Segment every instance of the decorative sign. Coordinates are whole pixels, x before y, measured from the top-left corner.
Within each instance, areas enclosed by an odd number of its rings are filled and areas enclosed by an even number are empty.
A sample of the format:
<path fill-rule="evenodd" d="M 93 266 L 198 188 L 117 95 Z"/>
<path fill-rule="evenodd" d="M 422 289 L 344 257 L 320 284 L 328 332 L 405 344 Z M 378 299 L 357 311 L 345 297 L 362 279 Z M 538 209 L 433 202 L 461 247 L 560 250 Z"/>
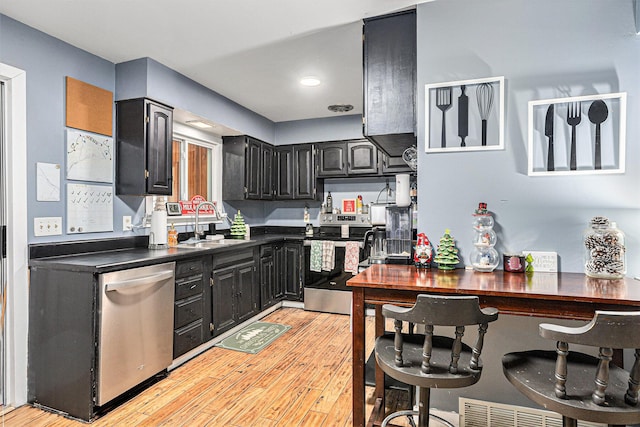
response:
<path fill-rule="evenodd" d="M 356 203 L 355 199 L 343 199 L 342 202 L 342 213 L 356 213 Z"/>
<path fill-rule="evenodd" d="M 181 208 L 182 215 L 195 215 L 196 209 L 198 205 L 207 200 L 202 196 L 198 195 L 194 195 L 189 201 L 179 201 Z M 215 214 L 213 207 L 209 205 L 203 206 L 200 210 L 200 214 L 211 215 Z"/>

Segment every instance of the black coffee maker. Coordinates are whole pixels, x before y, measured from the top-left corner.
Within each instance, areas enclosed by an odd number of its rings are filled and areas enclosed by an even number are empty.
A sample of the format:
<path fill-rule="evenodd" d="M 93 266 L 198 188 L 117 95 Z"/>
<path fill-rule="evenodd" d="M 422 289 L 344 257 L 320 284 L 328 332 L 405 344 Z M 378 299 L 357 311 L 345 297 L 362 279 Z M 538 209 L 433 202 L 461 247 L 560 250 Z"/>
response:
<path fill-rule="evenodd" d="M 369 264 L 385 264 L 387 255 L 386 246 L 386 234 L 385 227 L 374 227 L 374 228 L 366 232 L 364 238 L 364 252 L 368 257 Z"/>

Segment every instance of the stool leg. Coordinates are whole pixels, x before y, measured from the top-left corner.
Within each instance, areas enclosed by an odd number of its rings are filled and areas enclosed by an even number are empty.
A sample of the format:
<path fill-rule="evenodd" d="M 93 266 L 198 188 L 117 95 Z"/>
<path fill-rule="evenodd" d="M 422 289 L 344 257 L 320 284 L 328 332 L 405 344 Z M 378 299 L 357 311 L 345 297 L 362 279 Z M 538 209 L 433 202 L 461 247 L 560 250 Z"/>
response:
<path fill-rule="evenodd" d="M 418 409 L 419 413 L 419 418 L 418 427 L 429 427 L 429 417 L 430 395 L 430 388 L 419 388 L 419 405 Z"/>
<path fill-rule="evenodd" d="M 577 427 L 577 420 L 564 416 L 563 417 L 563 427 Z"/>

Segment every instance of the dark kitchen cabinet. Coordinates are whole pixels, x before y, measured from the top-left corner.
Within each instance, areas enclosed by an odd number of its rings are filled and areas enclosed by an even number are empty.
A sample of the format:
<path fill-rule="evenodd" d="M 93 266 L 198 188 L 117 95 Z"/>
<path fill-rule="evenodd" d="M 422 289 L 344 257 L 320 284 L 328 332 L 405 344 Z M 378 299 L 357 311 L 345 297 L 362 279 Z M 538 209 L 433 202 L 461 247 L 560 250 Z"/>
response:
<path fill-rule="evenodd" d="M 323 182 L 317 179 L 315 164 L 315 149 L 313 144 L 297 144 L 295 145 L 289 145 L 279 146 L 275 148 L 275 198 L 278 200 L 316 200 L 323 192 Z"/>
<path fill-rule="evenodd" d="M 223 200 L 269 200 L 273 198 L 273 146 L 249 136 L 243 135 L 223 137 Z"/>
<path fill-rule="evenodd" d="M 381 175 L 393 175 L 399 173 L 415 173 L 404 160 L 401 156 L 389 156 L 384 153 L 379 152 L 379 159 L 380 163 L 379 168 Z"/>
<path fill-rule="evenodd" d="M 366 175 L 376 175 L 378 172 L 378 165 L 377 148 L 369 141 L 363 139 L 361 140 L 335 141 L 316 144 L 317 154 L 319 160 L 318 176 L 323 177 L 342 177 Z"/>
<path fill-rule="evenodd" d="M 381 16 L 364 20 L 363 35 L 363 73 L 364 95 L 363 135 L 373 142 L 390 156 L 401 156 L 405 149 L 416 144 L 416 110 L 415 105 L 417 62 L 416 10 L 411 10 L 394 14 Z"/>
<path fill-rule="evenodd" d="M 302 265 L 303 247 L 301 242 L 286 242 L 275 245 L 274 252 L 275 268 L 276 272 L 275 276 L 276 286 L 275 291 L 276 293 L 275 298 L 284 298 L 288 300 L 301 301 L 303 298 L 303 273 Z"/>
<path fill-rule="evenodd" d="M 360 141 L 347 142 L 347 151 L 348 155 L 347 172 L 348 175 L 375 174 L 378 172 L 378 165 L 377 150 L 375 146 L 369 141 L 362 140 Z"/>
<path fill-rule="evenodd" d="M 172 154 L 173 108 L 145 98 L 116 101 L 116 194 L 123 195 L 172 195 Z"/>
<path fill-rule="evenodd" d="M 207 341 L 211 338 L 211 332 L 209 327 L 210 311 L 210 306 L 207 302 L 210 298 L 209 278 L 211 273 L 210 257 L 200 257 L 192 259 L 177 261 L 175 271 L 174 331 L 173 354 L 174 359 Z"/>
<path fill-rule="evenodd" d="M 211 277 L 212 299 L 211 297 L 212 317 L 211 327 L 214 337 L 230 329 L 237 324 L 249 319 L 260 311 L 260 294 L 259 283 L 256 276 L 256 268 L 253 249 L 248 250 L 232 251 L 213 256 L 213 269 Z"/>
<path fill-rule="evenodd" d="M 260 247 L 259 268 L 259 273 L 261 310 L 264 310 L 276 304 L 280 299 L 276 298 L 275 281 L 275 266 L 273 252 L 273 245 L 264 245 Z"/>
<path fill-rule="evenodd" d="M 337 177 L 346 176 L 347 166 L 347 151 L 346 144 L 342 141 L 338 141 L 334 142 L 328 142 L 316 144 L 318 160 L 318 177 Z"/>

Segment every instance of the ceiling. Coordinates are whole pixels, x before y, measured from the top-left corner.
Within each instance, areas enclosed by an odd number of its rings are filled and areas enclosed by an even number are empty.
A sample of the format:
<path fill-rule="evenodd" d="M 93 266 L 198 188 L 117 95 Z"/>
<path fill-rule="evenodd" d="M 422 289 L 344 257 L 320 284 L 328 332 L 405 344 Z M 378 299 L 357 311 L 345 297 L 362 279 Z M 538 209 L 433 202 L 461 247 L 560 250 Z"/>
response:
<path fill-rule="evenodd" d="M 326 108 L 332 104 L 352 104 L 355 108 L 347 114 L 362 114 L 362 50 L 361 45 L 362 19 L 408 8 L 427 0 L 134 0 L 0 0 L 1 13 L 114 63 L 149 57 L 251 110 L 275 122 L 336 116 Z M 322 83 L 315 87 L 301 87 L 299 79 L 310 75 L 318 77 Z"/>

